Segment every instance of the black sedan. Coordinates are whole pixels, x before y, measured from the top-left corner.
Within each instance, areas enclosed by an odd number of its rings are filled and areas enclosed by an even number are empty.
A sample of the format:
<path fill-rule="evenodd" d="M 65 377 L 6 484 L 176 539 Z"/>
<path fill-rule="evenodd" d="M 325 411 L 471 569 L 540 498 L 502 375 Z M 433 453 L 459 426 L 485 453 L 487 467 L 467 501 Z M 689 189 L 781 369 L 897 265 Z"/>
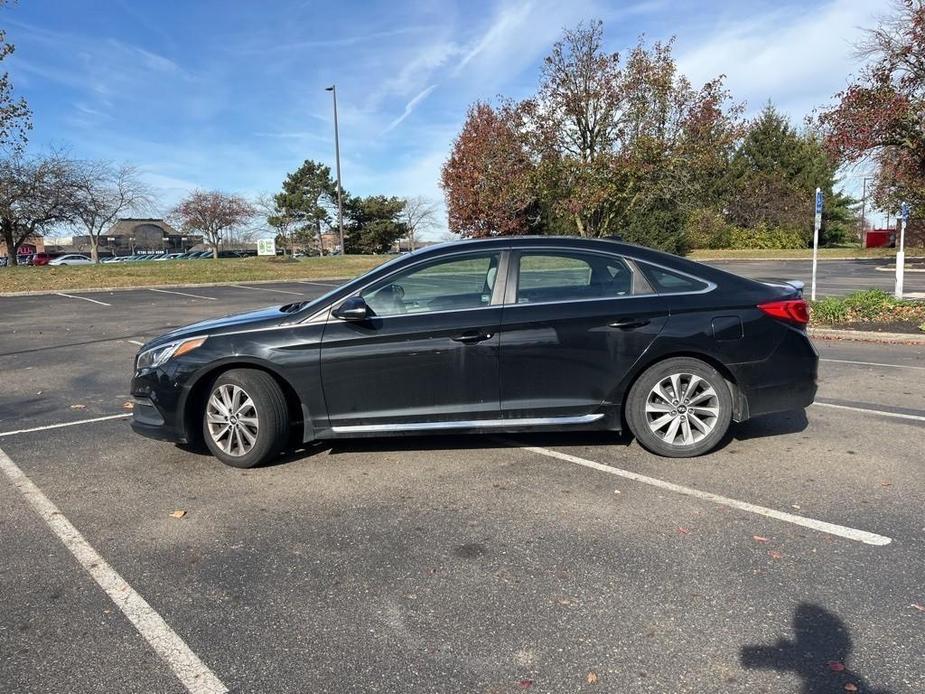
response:
<path fill-rule="evenodd" d="M 732 421 L 810 405 L 816 392 L 817 355 L 805 331 L 807 309 L 799 288 L 787 283 L 761 283 L 664 253 L 607 239 L 520 237 L 446 243 L 398 257 L 317 299 L 197 323 L 152 340 L 138 352 L 131 389 L 135 402 L 132 426 L 136 432 L 155 438 L 194 445 L 204 443 L 217 458 L 230 465 L 246 468 L 268 461 L 286 448 L 317 440 L 349 437 L 458 432 L 517 432 L 547 430 L 630 430 L 644 448 L 661 455 L 676 457 L 704 454 L 723 440 Z"/>

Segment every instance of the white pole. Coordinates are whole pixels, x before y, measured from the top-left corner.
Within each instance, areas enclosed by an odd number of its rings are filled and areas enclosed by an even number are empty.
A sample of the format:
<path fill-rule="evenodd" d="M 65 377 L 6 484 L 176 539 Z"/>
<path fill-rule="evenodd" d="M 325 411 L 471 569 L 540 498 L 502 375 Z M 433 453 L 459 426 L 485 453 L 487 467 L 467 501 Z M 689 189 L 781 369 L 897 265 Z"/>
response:
<path fill-rule="evenodd" d="M 902 299 L 903 295 L 904 269 L 904 239 L 908 215 L 908 208 L 906 203 L 903 203 L 901 217 L 900 234 L 898 250 L 896 257 L 896 273 L 895 290 L 894 294 L 897 299 Z"/>
<path fill-rule="evenodd" d="M 814 229 L 811 288 L 811 300 L 816 301 L 817 266 L 819 237 L 822 215 L 822 196 L 821 189 L 817 187 L 815 197 L 815 210 Z"/>

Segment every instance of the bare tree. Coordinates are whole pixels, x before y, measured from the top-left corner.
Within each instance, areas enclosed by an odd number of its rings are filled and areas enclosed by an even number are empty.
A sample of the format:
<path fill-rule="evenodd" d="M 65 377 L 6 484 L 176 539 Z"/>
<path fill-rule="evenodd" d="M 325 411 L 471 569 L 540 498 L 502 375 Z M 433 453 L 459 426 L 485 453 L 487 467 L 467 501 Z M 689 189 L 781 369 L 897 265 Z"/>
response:
<path fill-rule="evenodd" d="M 27 158 L 16 156 L 0 161 L 0 235 L 5 243 L 10 265 L 17 265 L 17 251 L 23 243 L 57 225 L 70 223 L 76 218 L 78 207 L 78 178 L 74 162 L 59 153 Z"/>
<path fill-rule="evenodd" d="M 179 203 L 173 211 L 173 215 L 178 218 L 181 228 L 186 231 L 197 231 L 203 233 L 213 252 L 213 258 L 217 258 L 223 235 L 230 229 L 242 226 L 254 217 L 256 213 L 254 206 L 241 196 L 233 194 L 226 194 L 219 191 L 204 191 L 198 190 L 191 193 Z"/>
<path fill-rule="evenodd" d="M 153 195 L 149 187 L 140 179 L 137 169 L 129 165 L 115 166 L 109 162 L 89 161 L 80 163 L 77 169 L 78 191 L 78 203 L 77 217 L 79 225 L 85 230 L 90 239 L 90 253 L 94 262 L 99 262 L 98 246 L 101 234 L 126 212 L 150 209 L 153 203 Z"/>
<path fill-rule="evenodd" d="M 410 246 L 410 250 L 415 250 L 416 243 L 420 233 L 432 230 L 438 225 L 438 207 L 436 202 L 423 196 L 417 196 L 404 199 L 404 207 L 399 216 L 399 220 L 408 228 L 407 236 Z"/>
<path fill-rule="evenodd" d="M 254 229 L 265 234 L 272 234 L 283 249 L 289 249 L 290 256 L 294 254 L 294 236 L 298 220 L 290 211 L 278 204 L 278 196 L 269 194 L 262 194 L 256 199 L 255 204 L 261 223 Z"/>

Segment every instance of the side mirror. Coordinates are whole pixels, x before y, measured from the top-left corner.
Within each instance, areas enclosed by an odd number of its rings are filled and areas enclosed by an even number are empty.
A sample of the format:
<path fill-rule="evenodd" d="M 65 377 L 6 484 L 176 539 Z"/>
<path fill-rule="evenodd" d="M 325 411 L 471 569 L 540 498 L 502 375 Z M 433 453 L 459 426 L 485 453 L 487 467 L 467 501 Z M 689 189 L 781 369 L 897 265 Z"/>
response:
<path fill-rule="evenodd" d="M 333 316 L 344 320 L 353 321 L 359 321 L 367 319 L 370 314 L 370 309 L 362 297 L 355 296 L 347 299 L 338 306 L 332 313 Z"/>

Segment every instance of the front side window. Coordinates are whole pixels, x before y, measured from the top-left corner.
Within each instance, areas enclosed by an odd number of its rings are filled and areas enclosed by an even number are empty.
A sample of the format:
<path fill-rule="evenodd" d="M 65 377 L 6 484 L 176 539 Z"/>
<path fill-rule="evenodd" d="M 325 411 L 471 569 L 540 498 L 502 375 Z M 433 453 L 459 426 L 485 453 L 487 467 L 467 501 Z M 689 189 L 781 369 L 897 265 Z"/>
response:
<path fill-rule="evenodd" d="M 384 317 L 396 315 L 479 308 L 490 304 L 498 269 L 499 253 L 487 253 L 441 260 L 394 275 L 364 290 L 361 295 L 376 316 Z"/>
<path fill-rule="evenodd" d="M 648 283 L 620 257 L 590 253 L 559 251 L 522 252 L 518 261 L 518 277 L 517 304 L 604 298 L 615 298 L 639 294 L 652 293 Z"/>

